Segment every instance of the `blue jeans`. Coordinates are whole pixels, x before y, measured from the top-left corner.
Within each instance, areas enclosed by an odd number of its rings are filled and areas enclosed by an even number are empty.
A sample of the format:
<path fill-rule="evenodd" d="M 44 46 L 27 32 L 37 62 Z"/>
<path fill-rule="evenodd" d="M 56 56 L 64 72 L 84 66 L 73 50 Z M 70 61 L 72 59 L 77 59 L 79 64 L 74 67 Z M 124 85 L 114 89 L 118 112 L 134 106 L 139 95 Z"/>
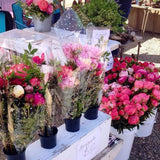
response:
<path fill-rule="evenodd" d="M 117 4 L 121 5 L 120 6 L 119 10 L 122 10 L 123 12 L 123 14 L 121 14 L 123 17 L 127 19 L 129 15 L 131 8 L 131 4 L 132 0 L 114 0 L 118 3 Z"/>
<path fill-rule="evenodd" d="M 60 17 L 60 13 L 55 13 L 57 14 L 53 14 L 52 19 L 52 25 L 56 23 L 59 19 Z"/>

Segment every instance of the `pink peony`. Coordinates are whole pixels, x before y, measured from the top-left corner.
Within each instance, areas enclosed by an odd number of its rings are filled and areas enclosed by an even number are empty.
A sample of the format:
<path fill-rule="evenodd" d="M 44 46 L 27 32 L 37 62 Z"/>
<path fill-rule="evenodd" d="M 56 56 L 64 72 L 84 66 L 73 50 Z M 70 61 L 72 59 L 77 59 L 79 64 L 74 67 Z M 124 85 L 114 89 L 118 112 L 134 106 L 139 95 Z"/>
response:
<path fill-rule="evenodd" d="M 25 101 L 32 103 L 34 100 L 34 95 L 32 94 L 26 94 L 25 97 Z"/>
<path fill-rule="evenodd" d="M 37 78 L 33 78 L 29 81 L 33 87 L 41 86 L 40 85 L 41 81 Z"/>
<path fill-rule="evenodd" d="M 149 73 L 146 78 L 146 80 L 154 82 L 155 80 L 155 75 L 153 73 Z"/>
<path fill-rule="evenodd" d="M 141 79 L 142 78 L 142 74 L 141 73 L 137 73 L 137 71 L 134 76 L 135 79 Z"/>
<path fill-rule="evenodd" d="M 122 94 L 120 98 L 119 97 L 120 101 L 122 101 L 129 100 L 129 96 L 126 94 Z"/>
<path fill-rule="evenodd" d="M 139 74 L 146 75 L 147 73 L 148 72 L 144 69 L 140 69 L 135 73 L 141 73 Z"/>
<path fill-rule="evenodd" d="M 27 85 L 25 88 L 25 90 L 28 94 L 29 93 L 33 92 L 33 87 L 31 85 Z"/>
<path fill-rule="evenodd" d="M 53 6 L 50 4 L 47 9 L 47 12 L 49 15 L 53 13 L 54 9 L 53 11 Z"/>
<path fill-rule="evenodd" d="M 126 81 L 127 77 L 128 76 L 126 76 L 119 78 L 118 81 L 121 85 L 122 84 Z"/>
<path fill-rule="evenodd" d="M 129 83 L 133 83 L 135 80 L 135 78 L 131 76 L 130 75 L 128 79 Z"/>
<path fill-rule="evenodd" d="M 144 89 L 151 90 L 153 88 L 154 84 L 153 82 L 148 81 L 144 81 L 144 87 L 143 85 Z"/>
<path fill-rule="evenodd" d="M 143 82 L 144 81 L 136 80 L 134 84 L 134 88 L 139 89 L 143 89 Z"/>
<path fill-rule="evenodd" d="M 110 115 L 112 118 L 112 120 L 114 120 L 118 118 L 119 116 L 118 112 L 116 108 L 113 108 L 110 114 Z"/>
<path fill-rule="evenodd" d="M 34 0 L 26 0 L 26 3 L 29 7 L 33 1 Z"/>
<path fill-rule="evenodd" d="M 159 104 L 157 100 L 153 99 L 151 99 L 151 104 L 155 107 L 157 107 Z"/>
<path fill-rule="evenodd" d="M 39 0 L 33 0 L 34 5 L 36 5 L 37 7 Z"/>
<path fill-rule="evenodd" d="M 46 0 L 39 0 L 38 5 L 41 11 L 45 11 L 43 12 L 47 11 L 49 4 Z"/>
<path fill-rule="evenodd" d="M 129 116 L 128 119 L 128 123 L 132 125 L 137 125 L 139 122 L 139 117 L 136 115 L 131 115 L 133 116 Z"/>
<path fill-rule="evenodd" d="M 154 89 L 153 89 L 152 93 L 153 97 L 157 99 L 158 100 L 160 100 L 160 90 Z"/>
<path fill-rule="evenodd" d="M 126 105 L 128 106 L 125 106 L 124 110 L 128 115 L 132 115 L 136 113 L 136 108 L 135 107 L 131 105 Z"/>
<path fill-rule="evenodd" d="M 148 110 L 148 106 L 146 105 L 142 105 L 142 109 L 143 111 L 147 111 Z"/>
<path fill-rule="evenodd" d="M 119 112 L 119 115 L 123 116 L 124 114 L 124 110 L 119 110 L 118 114 Z"/>
<path fill-rule="evenodd" d="M 32 59 L 33 62 L 37 64 L 42 64 L 43 63 L 45 59 L 44 58 L 44 53 L 42 53 L 40 58 L 39 56 L 34 56 Z"/>
<path fill-rule="evenodd" d="M 128 76 L 128 72 L 126 71 L 122 71 L 119 73 L 119 77 L 127 77 Z"/>
<path fill-rule="evenodd" d="M 45 99 L 41 93 L 38 92 L 34 94 L 34 103 L 32 103 L 36 106 L 40 106 L 45 104 Z"/>

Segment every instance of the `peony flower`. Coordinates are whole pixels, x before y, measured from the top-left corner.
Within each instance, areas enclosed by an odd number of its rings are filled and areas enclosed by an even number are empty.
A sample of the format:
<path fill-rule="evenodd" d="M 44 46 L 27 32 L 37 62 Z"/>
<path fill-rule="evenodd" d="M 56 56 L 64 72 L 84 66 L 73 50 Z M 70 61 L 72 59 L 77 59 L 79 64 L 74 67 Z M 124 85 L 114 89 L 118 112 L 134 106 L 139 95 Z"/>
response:
<path fill-rule="evenodd" d="M 42 64 L 44 61 L 45 60 L 44 53 L 43 54 L 42 52 L 41 57 L 37 56 L 32 57 L 32 61 L 37 64 Z"/>
<path fill-rule="evenodd" d="M 25 101 L 32 103 L 34 102 L 34 95 L 32 94 L 26 94 L 25 97 Z"/>
<path fill-rule="evenodd" d="M 127 68 L 128 73 L 131 75 L 133 72 L 134 71 L 133 68 Z"/>
<path fill-rule="evenodd" d="M 126 76 L 119 78 L 118 81 L 121 85 L 122 84 L 126 81 L 127 77 L 128 76 Z"/>
<path fill-rule="evenodd" d="M 34 100 L 33 104 L 36 106 L 40 106 L 45 104 L 45 99 L 41 93 L 38 92 L 34 94 Z"/>
<path fill-rule="evenodd" d="M 129 83 L 133 83 L 135 80 L 135 78 L 131 76 L 129 76 L 128 81 Z"/>
<path fill-rule="evenodd" d="M 26 0 L 26 3 L 29 7 L 33 1 L 34 0 Z"/>
<path fill-rule="evenodd" d="M 33 92 L 33 87 L 31 85 L 27 85 L 25 88 L 25 90 L 28 94 L 29 93 Z"/>
<path fill-rule="evenodd" d="M 132 115 L 136 113 L 136 108 L 135 107 L 131 105 L 127 105 L 127 107 L 126 105 L 124 109 L 125 113 L 127 113 L 128 115 Z"/>
<path fill-rule="evenodd" d="M 40 85 L 41 81 L 39 79 L 35 77 L 36 78 L 33 78 L 29 81 L 30 83 L 33 87 L 38 87 L 36 86 L 40 87 Z"/>
<path fill-rule="evenodd" d="M 153 99 L 151 99 L 151 104 L 155 107 L 157 107 L 159 104 L 157 100 Z"/>
<path fill-rule="evenodd" d="M 158 100 L 160 100 L 160 90 L 154 89 L 152 92 L 153 97 L 157 99 Z"/>
<path fill-rule="evenodd" d="M 148 73 L 150 74 L 147 74 L 146 80 L 154 82 L 155 80 L 155 75 L 152 73 Z"/>
<path fill-rule="evenodd" d="M 131 115 L 133 116 L 129 116 L 128 119 L 128 123 L 132 125 L 135 125 L 139 123 L 139 116 L 135 115 Z"/>
<path fill-rule="evenodd" d="M 137 80 L 142 78 L 142 74 L 137 72 L 134 74 L 134 78 L 137 79 Z"/>
<path fill-rule="evenodd" d="M 49 4 L 46 0 L 39 0 L 38 5 L 41 11 L 47 11 Z"/>
<path fill-rule="evenodd" d="M 136 80 L 134 84 L 134 88 L 137 89 L 143 89 L 143 84 L 144 86 L 143 81 L 137 80 Z"/>
<path fill-rule="evenodd" d="M 128 76 L 128 72 L 126 71 L 122 71 L 119 73 L 119 77 L 127 77 Z"/>
<path fill-rule="evenodd" d="M 148 81 L 144 81 L 144 87 L 143 85 L 144 89 L 151 90 L 153 88 L 154 84 L 153 82 Z"/>
<path fill-rule="evenodd" d="M 10 85 L 23 85 L 24 79 L 14 78 L 13 78 L 9 80 L 10 82 L 9 81 Z"/>
<path fill-rule="evenodd" d="M 21 85 L 17 85 L 13 88 L 13 92 L 12 92 L 14 97 L 17 98 L 21 98 L 24 94 L 24 90 L 22 86 Z"/>

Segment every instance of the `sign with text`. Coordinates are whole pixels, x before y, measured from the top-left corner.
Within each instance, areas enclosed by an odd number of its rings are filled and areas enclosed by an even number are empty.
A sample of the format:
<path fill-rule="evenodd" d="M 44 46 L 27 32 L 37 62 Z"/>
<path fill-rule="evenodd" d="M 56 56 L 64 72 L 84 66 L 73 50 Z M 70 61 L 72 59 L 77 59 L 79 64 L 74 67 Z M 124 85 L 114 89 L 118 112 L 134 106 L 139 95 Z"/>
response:
<path fill-rule="evenodd" d="M 99 147 L 100 143 L 99 145 L 100 138 L 99 140 L 100 136 L 100 134 L 99 130 L 97 130 L 94 132 L 90 135 L 89 135 L 78 144 L 77 149 L 77 159 L 75 160 L 90 160 L 98 154 Z"/>

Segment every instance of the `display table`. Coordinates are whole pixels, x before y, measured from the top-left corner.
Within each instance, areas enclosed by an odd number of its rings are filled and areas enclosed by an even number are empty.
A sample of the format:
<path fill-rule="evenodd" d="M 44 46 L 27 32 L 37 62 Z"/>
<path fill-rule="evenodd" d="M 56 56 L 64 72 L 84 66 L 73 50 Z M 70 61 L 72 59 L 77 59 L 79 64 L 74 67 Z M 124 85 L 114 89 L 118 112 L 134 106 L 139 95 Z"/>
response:
<path fill-rule="evenodd" d="M 156 33 L 160 33 L 160 9 L 158 8 L 147 7 L 147 6 L 132 5 L 131 11 L 129 16 L 128 21 L 129 23 L 128 24 L 129 26 L 135 28 L 133 29 L 142 30 L 143 32 L 148 31 L 154 32 Z"/>
<path fill-rule="evenodd" d="M 99 115 L 97 119 L 95 120 L 88 120 L 83 117 L 82 116 L 80 131 L 76 132 L 68 132 L 65 130 L 65 126 L 63 125 L 58 128 L 57 141 L 57 146 L 52 149 L 45 149 L 41 148 L 39 140 L 33 143 L 27 148 L 26 153 L 26 160 L 89 160 L 93 159 L 93 158 L 107 147 L 109 138 L 110 127 L 111 121 L 111 117 L 108 115 L 104 113 L 99 111 Z"/>

